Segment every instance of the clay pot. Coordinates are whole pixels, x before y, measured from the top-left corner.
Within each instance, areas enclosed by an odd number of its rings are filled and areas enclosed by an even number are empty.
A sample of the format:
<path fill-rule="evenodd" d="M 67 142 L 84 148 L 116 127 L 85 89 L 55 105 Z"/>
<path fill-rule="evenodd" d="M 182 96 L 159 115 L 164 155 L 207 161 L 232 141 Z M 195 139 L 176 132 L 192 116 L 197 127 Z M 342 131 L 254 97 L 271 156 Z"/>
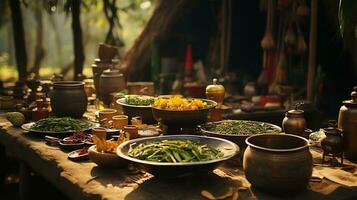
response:
<path fill-rule="evenodd" d="M 326 128 L 325 127 L 324 132 L 326 136 L 321 142 L 321 146 L 324 151 L 324 152 L 334 154 L 339 154 L 343 152 L 344 148 L 344 144 L 342 131 L 339 129 L 331 126 L 331 127 Z"/>
<path fill-rule="evenodd" d="M 357 161 L 357 144 L 356 146 L 357 140 L 357 85 L 356 87 L 355 85 L 354 90 L 351 94 L 351 100 L 345 100 L 339 111 L 338 122 L 338 128 L 343 130 L 343 134 L 345 141 L 346 149 L 345 154 L 348 159 L 355 161 Z"/>
<path fill-rule="evenodd" d="M 248 146 L 244 153 L 243 160 L 243 166 L 246 178 L 251 183 L 253 187 L 275 194 L 291 194 L 291 192 L 296 192 L 306 188 L 312 173 L 312 157 L 309 149 L 308 142 L 306 139 L 299 136 L 287 134 L 261 134 L 252 136 L 246 139 L 246 143 Z"/>
<path fill-rule="evenodd" d="M 125 132 L 129 133 L 130 137 L 130 139 L 134 139 L 139 137 L 138 132 L 138 126 L 134 125 L 127 125 L 123 127 L 124 131 Z"/>
<path fill-rule="evenodd" d="M 117 129 L 123 129 L 124 127 L 124 126 L 128 125 L 128 116 L 126 115 L 116 115 L 112 117 L 113 125 L 114 128 Z"/>
<path fill-rule="evenodd" d="M 111 93 L 115 92 L 119 92 L 125 89 L 126 87 L 126 79 L 124 75 L 117 70 L 115 69 L 109 69 L 104 71 L 100 77 L 99 82 L 100 94 L 101 100 L 105 103 L 103 104 L 109 105 L 111 100 L 110 95 Z"/>
<path fill-rule="evenodd" d="M 60 81 L 53 84 L 53 90 L 51 94 L 51 107 L 54 114 L 59 117 L 63 116 L 67 116 L 71 117 L 78 118 L 82 117 L 87 108 L 87 97 L 84 89 L 84 85 L 82 82 L 74 81 Z"/>
<path fill-rule="evenodd" d="M 100 110 L 98 114 L 99 116 L 99 121 L 101 125 L 103 125 L 112 120 L 112 117 L 118 114 L 117 111 L 118 110 L 112 109 L 102 109 L 104 110 Z"/>
<path fill-rule="evenodd" d="M 118 49 L 114 46 L 107 44 L 99 44 L 98 53 L 99 58 L 103 61 L 111 61 L 117 54 L 118 56 Z"/>
<path fill-rule="evenodd" d="M 297 109 L 290 110 L 286 112 L 285 117 L 283 120 L 282 125 L 283 130 L 285 133 L 299 135 L 299 136 L 303 136 L 306 128 L 306 121 L 304 117 L 304 112 L 303 110 L 299 110 L 296 108 Z"/>

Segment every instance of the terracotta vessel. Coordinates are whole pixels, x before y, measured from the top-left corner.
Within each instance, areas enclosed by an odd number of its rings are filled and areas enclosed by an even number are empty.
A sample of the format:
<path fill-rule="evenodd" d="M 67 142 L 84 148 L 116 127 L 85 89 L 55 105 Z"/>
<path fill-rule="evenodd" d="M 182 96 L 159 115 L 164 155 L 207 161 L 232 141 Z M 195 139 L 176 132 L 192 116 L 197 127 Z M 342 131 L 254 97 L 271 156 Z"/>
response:
<path fill-rule="evenodd" d="M 282 126 L 284 132 L 288 134 L 293 134 L 301 136 L 303 136 L 306 128 L 306 121 L 304 117 L 304 112 L 303 110 L 299 110 L 296 106 L 296 108 L 285 113 L 285 118 L 283 119 Z"/>
<path fill-rule="evenodd" d="M 98 112 L 99 118 L 99 122 L 102 126 L 103 125 L 107 123 L 112 120 L 112 117 L 118 114 L 117 111 L 118 110 L 112 109 L 103 109 Z"/>
<path fill-rule="evenodd" d="M 289 194 L 306 188 L 312 173 L 312 156 L 309 150 L 308 142 L 306 139 L 299 136 L 288 134 L 261 134 L 252 136 L 246 139 L 246 143 L 248 146 L 244 153 L 243 160 L 243 166 L 246 177 L 253 187 L 275 194 Z"/>
<path fill-rule="evenodd" d="M 112 117 L 113 125 L 114 128 L 117 129 L 123 129 L 124 127 L 124 126 L 128 125 L 128 116 L 126 115 L 116 115 Z"/>
<path fill-rule="evenodd" d="M 351 100 L 349 100 L 343 101 L 343 105 L 340 109 L 338 119 L 338 128 L 343 130 L 343 134 L 345 141 L 346 148 L 345 153 L 345 154 L 348 159 L 356 161 L 357 159 L 357 144 L 356 146 L 357 140 L 357 85 L 356 87 L 355 85 L 354 90 L 351 94 Z"/>
<path fill-rule="evenodd" d="M 33 121 L 37 121 L 41 119 L 46 118 L 49 116 L 49 112 L 46 106 L 44 101 L 41 99 L 37 99 L 36 102 L 36 106 L 37 106 L 32 112 L 32 119 Z"/>
<path fill-rule="evenodd" d="M 110 94 L 114 92 L 119 92 L 125 89 L 126 87 L 126 79 L 124 75 L 117 70 L 115 69 L 109 69 L 104 71 L 100 77 L 99 82 L 100 95 L 100 99 L 108 106 L 109 106 L 111 99 L 111 98 Z"/>
<path fill-rule="evenodd" d="M 51 107 L 53 112 L 55 116 L 67 116 L 71 117 L 78 118 L 82 117 L 87 108 L 87 97 L 84 89 L 84 85 L 82 82 L 74 81 L 61 81 L 53 83 L 53 90 L 51 94 Z"/>
<path fill-rule="evenodd" d="M 138 132 L 138 126 L 134 125 L 127 125 L 123 127 L 124 132 L 125 132 L 129 133 L 130 137 L 130 139 L 134 139 L 139 137 Z"/>

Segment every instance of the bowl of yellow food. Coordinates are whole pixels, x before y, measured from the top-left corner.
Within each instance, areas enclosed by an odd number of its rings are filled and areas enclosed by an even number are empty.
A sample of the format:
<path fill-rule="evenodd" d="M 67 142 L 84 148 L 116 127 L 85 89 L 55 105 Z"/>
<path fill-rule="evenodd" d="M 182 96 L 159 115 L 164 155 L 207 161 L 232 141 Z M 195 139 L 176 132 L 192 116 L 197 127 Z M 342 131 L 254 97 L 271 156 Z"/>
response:
<path fill-rule="evenodd" d="M 210 109 L 214 108 L 217 104 L 216 102 L 211 100 L 205 99 L 189 98 L 185 98 L 178 96 L 174 96 L 167 98 L 158 98 L 156 99 L 152 108 L 152 112 L 155 119 L 162 124 L 169 126 L 173 126 L 188 127 L 198 125 L 206 122 L 208 117 L 208 113 Z"/>

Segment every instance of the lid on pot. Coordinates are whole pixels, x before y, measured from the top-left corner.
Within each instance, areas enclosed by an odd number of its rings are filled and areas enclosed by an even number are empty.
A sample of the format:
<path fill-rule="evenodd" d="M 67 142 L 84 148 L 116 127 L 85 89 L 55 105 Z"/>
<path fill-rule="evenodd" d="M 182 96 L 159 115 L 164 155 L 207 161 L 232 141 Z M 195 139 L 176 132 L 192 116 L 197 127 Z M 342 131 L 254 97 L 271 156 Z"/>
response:
<path fill-rule="evenodd" d="M 206 89 L 206 93 L 224 93 L 225 91 L 225 89 L 223 85 L 218 84 L 218 81 L 215 77 L 213 80 L 213 84 L 207 86 Z"/>
<path fill-rule="evenodd" d="M 331 134 L 340 135 L 342 132 L 342 130 L 337 128 L 337 122 L 335 120 L 331 120 L 329 121 L 328 122 L 328 127 L 323 129 L 324 133 L 327 134 Z"/>
<path fill-rule="evenodd" d="M 346 100 L 342 102 L 343 104 L 344 105 L 348 107 L 357 107 L 357 86 L 355 86 L 354 85 L 353 90 L 351 93 L 351 100 Z"/>
<path fill-rule="evenodd" d="M 304 113 L 304 112 L 303 110 L 299 110 L 293 109 L 295 110 L 290 110 L 286 112 L 286 116 L 291 117 L 303 117 Z"/>
<path fill-rule="evenodd" d="M 58 81 L 53 83 L 54 88 L 73 88 L 84 87 L 84 83 L 80 81 Z"/>
<path fill-rule="evenodd" d="M 297 108 L 299 107 L 304 103 L 296 103 L 295 105 L 295 109 L 287 111 L 286 114 L 287 117 L 303 117 L 304 115 L 304 111 Z"/>
<path fill-rule="evenodd" d="M 343 132 L 341 130 L 335 127 L 326 127 L 328 128 L 324 128 L 323 130 L 325 134 L 332 134 L 339 135 Z"/>
<path fill-rule="evenodd" d="M 106 69 L 108 70 L 104 70 L 101 76 L 102 77 L 121 77 L 124 75 L 117 69 Z"/>

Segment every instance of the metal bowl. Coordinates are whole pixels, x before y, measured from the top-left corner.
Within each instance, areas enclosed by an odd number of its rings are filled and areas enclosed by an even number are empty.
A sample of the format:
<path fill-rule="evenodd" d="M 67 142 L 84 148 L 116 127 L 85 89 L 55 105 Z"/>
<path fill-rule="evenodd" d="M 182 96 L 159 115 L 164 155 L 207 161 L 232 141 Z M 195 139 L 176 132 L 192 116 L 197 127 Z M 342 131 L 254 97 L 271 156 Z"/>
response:
<path fill-rule="evenodd" d="M 248 146 L 244 153 L 243 162 L 243 166 L 246 178 L 255 188 L 275 194 L 282 195 L 289 194 L 305 189 L 310 179 L 312 172 L 312 156 L 309 150 L 308 140 L 299 136 L 287 134 L 260 134 L 258 135 L 254 135 L 246 139 L 246 142 Z"/>
<path fill-rule="evenodd" d="M 241 147 L 243 150 L 246 146 L 245 141 L 249 136 L 256 134 L 250 133 L 243 133 L 229 134 L 225 134 L 209 130 L 208 126 L 212 125 L 213 124 L 219 124 L 224 122 L 224 120 L 222 121 L 214 122 L 210 122 L 199 126 L 199 128 L 202 134 L 205 135 L 213 137 L 217 137 L 229 140 L 235 143 Z M 276 132 L 269 132 L 272 133 L 281 133 L 282 131 L 282 129 L 278 126 L 273 124 L 262 122 L 256 122 L 259 123 L 264 123 L 273 127 L 276 129 Z M 245 120 L 233 120 L 236 121 L 247 121 Z M 265 134 L 262 132 L 258 134 Z M 252 121 L 255 122 L 257 121 Z"/>
<path fill-rule="evenodd" d="M 143 123 L 151 124 L 156 123 L 156 122 L 153 116 L 152 110 L 152 106 L 141 106 L 131 105 L 126 103 L 126 99 L 125 97 L 117 100 L 117 103 L 123 107 L 124 114 L 131 118 L 131 117 L 140 116 L 141 116 Z"/>
<path fill-rule="evenodd" d="M 239 151 L 239 147 L 234 143 L 224 139 L 209 137 L 205 136 L 187 135 L 173 135 L 169 136 L 163 136 L 147 138 L 141 138 L 127 141 L 118 146 L 117 151 L 118 156 L 131 162 L 143 168 L 150 173 L 156 176 L 169 178 L 178 177 L 185 177 L 183 176 L 206 174 L 210 172 L 221 164 L 225 161 L 235 156 Z M 206 144 L 223 152 L 225 154 L 222 158 L 206 161 L 196 162 L 182 163 L 178 163 L 156 162 L 137 159 L 132 157 L 128 156 L 128 152 L 130 148 L 134 148 L 138 145 L 150 141 L 161 141 L 163 140 L 189 140 L 197 142 L 201 144 Z"/>
<path fill-rule="evenodd" d="M 159 122 L 166 125 L 171 126 L 176 126 L 187 127 L 204 123 L 207 121 L 208 113 L 210 109 L 214 108 L 217 104 L 216 102 L 211 100 L 205 99 L 199 99 L 207 103 L 207 107 L 203 108 L 204 109 L 190 110 L 171 110 L 161 109 L 154 107 L 152 107 L 152 112 L 155 119 Z"/>

